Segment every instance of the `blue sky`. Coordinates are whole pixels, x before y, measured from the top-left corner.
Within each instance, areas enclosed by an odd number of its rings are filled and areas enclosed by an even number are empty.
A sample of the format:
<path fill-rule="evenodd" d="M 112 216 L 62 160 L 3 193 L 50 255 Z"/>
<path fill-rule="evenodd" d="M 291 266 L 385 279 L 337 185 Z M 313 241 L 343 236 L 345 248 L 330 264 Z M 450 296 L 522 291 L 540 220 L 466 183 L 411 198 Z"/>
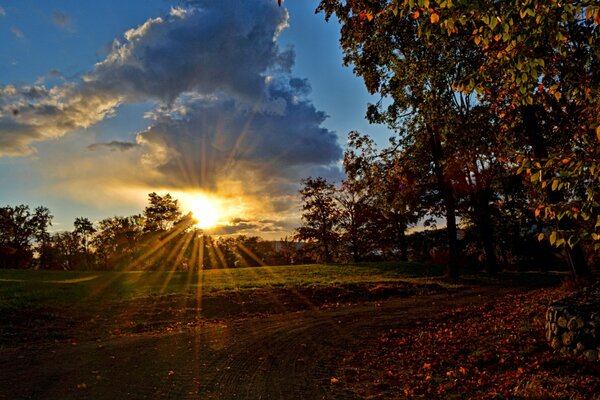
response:
<path fill-rule="evenodd" d="M 0 1 L 0 205 L 46 205 L 55 216 L 54 229 L 71 229 L 75 216 L 86 216 L 95 221 L 113 215 L 128 215 L 142 211 L 149 191 L 171 192 L 182 201 L 183 208 L 192 209 L 199 199 L 212 201 L 221 215 L 215 233 L 259 234 L 271 238 L 282 237 L 298 224 L 297 186 L 302 177 L 322 175 L 332 179 L 340 177 L 339 163 L 348 130 L 370 133 L 381 143 L 385 143 L 386 128 L 369 126 L 364 118 L 367 103 L 373 100 L 349 68 L 343 67 L 338 43 L 339 27 L 313 12 L 319 2 L 302 0 L 286 1 L 281 9 L 272 0 L 211 2 L 207 0 L 180 2 L 140 0 L 90 2 L 58 1 Z"/>

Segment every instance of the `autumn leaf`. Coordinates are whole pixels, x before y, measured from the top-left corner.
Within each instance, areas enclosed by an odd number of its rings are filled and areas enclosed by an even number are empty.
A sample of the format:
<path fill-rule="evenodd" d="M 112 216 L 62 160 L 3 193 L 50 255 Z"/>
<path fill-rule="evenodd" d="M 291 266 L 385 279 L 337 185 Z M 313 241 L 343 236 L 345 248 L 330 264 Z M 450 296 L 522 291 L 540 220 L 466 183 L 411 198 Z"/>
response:
<path fill-rule="evenodd" d="M 335 377 L 333 377 L 330 379 L 330 383 L 335 384 L 339 383 L 339 379 Z"/>
<path fill-rule="evenodd" d="M 430 17 L 430 21 L 432 24 L 436 24 L 439 20 L 439 14 L 435 13 L 432 13 Z"/>

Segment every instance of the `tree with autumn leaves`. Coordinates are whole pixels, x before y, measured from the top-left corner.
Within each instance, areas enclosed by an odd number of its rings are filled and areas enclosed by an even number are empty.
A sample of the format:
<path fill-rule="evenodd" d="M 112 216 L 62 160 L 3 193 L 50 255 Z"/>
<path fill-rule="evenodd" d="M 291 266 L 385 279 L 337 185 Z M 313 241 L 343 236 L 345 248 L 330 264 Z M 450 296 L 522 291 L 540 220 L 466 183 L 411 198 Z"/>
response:
<path fill-rule="evenodd" d="M 421 148 L 427 148 L 448 223 L 448 239 L 450 250 L 449 275 L 456 277 L 455 217 L 459 198 L 456 174 L 463 159 L 471 164 L 468 172 L 459 179 L 469 178 L 478 189 L 479 196 L 470 197 L 484 209 L 475 213 L 480 225 L 486 226 L 486 209 L 492 201 L 489 197 L 490 171 L 500 169 L 511 174 L 519 174 L 531 188 L 530 211 L 543 227 L 538 234 L 538 239 L 548 239 L 552 245 L 564 248 L 574 276 L 586 275 L 588 271 L 582 248 L 597 252 L 600 247 L 600 183 L 599 72 L 598 25 L 600 21 L 600 8 L 595 1 L 568 1 L 466 2 L 415 0 L 346 1 L 322 0 L 317 11 L 324 11 L 326 19 L 336 16 L 341 24 L 341 42 L 345 65 L 352 65 L 356 74 L 363 78 L 368 90 L 390 100 L 392 105 L 377 104 L 370 107 L 367 118 L 375 122 L 386 122 Z"/>

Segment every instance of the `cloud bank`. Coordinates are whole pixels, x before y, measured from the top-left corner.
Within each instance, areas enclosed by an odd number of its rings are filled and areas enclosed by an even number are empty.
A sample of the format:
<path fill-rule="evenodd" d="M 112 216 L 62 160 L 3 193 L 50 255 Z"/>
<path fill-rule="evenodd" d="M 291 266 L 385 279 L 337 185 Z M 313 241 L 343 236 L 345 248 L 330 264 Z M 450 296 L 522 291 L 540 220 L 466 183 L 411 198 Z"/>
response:
<path fill-rule="evenodd" d="M 288 12 L 270 0 L 249 1 L 237 0 L 225 1 L 197 0 L 182 8 L 172 8 L 169 14 L 149 19 L 141 25 L 125 32 L 122 38 L 115 40 L 108 55 L 79 80 L 48 87 L 41 85 L 7 85 L 0 88 L 0 156 L 27 156 L 36 153 L 36 144 L 61 137 L 71 132 L 91 127 L 117 113 L 121 104 L 152 102 L 156 107 L 147 115 L 148 127 L 142 131 L 107 143 L 96 143 L 86 147 L 95 152 L 114 151 L 114 163 L 128 150 L 136 148 L 137 168 L 151 170 L 152 184 L 166 188 L 214 190 L 225 182 L 233 182 L 247 193 L 289 194 L 295 192 L 298 180 L 309 175 L 341 176 L 337 163 L 343 155 L 335 133 L 321 127 L 327 114 L 316 109 L 309 99 L 310 87 L 307 81 L 292 76 L 291 69 L 294 63 L 294 50 L 280 48 L 276 39 L 288 22 Z M 71 21 L 67 14 L 55 13 L 52 20 L 61 27 L 71 27 Z M 123 164 L 123 168 L 133 168 L 130 153 Z M 273 207 L 285 209 L 285 205 L 273 203 Z"/>

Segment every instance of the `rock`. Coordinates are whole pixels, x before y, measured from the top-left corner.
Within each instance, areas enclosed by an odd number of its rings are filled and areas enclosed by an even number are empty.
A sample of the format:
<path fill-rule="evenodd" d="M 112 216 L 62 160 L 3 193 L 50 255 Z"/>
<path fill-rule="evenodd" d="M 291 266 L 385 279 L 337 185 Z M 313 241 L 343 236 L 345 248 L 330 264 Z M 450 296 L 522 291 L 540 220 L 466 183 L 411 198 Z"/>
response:
<path fill-rule="evenodd" d="M 567 328 L 568 321 L 565 317 L 561 315 L 558 319 L 557 322 L 558 326 L 562 328 Z"/>
<path fill-rule="evenodd" d="M 568 347 L 562 347 L 561 349 L 560 347 L 559 353 L 564 356 L 568 356 L 572 354 L 572 352 L 570 348 Z"/>
<path fill-rule="evenodd" d="M 566 346 L 572 346 L 570 345 L 574 342 L 575 336 L 575 332 L 570 331 L 563 333 L 562 336 L 561 335 L 562 343 Z"/>
<path fill-rule="evenodd" d="M 585 325 L 583 319 L 579 317 L 573 317 L 568 321 L 567 326 L 568 329 L 574 331 L 580 329 Z"/>
<path fill-rule="evenodd" d="M 590 349 L 583 352 L 583 357 L 589 361 L 595 361 L 599 359 L 599 355 L 598 351 L 593 349 Z"/>

